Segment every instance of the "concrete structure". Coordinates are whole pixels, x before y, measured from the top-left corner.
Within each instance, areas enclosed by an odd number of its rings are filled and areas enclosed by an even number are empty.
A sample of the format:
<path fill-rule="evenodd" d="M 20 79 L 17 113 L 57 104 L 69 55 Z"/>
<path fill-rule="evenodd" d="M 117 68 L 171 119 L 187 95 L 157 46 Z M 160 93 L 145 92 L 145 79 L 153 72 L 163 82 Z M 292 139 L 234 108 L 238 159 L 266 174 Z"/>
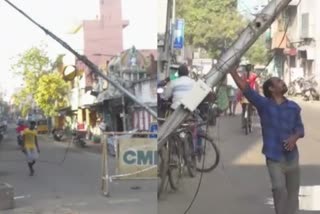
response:
<path fill-rule="evenodd" d="M 117 0 L 100 0 L 100 17 L 97 17 L 97 20 L 86 20 L 83 22 L 84 44 L 84 54 L 94 63 L 99 66 L 104 66 L 107 60 L 109 60 L 114 56 L 123 51 L 123 30 L 130 22 L 122 20 L 122 14 L 121 1 Z M 88 87 L 92 86 L 93 77 L 89 75 L 89 71 L 86 71 L 86 86 Z"/>
<path fill-rule="evenodd" d="M 122 21 L 122 14 L 121 1 L 115 0 L 100 0 L 100 13 L 96 18 L 96 20 L 86 20 L 71 29 L 70 32 L 66 39 L 71 46 L 81 54 L 86 56 L 94 63 L 103 70 L 106 68 L 106 62 L 123 50 L 123 28 L 129 24 L 128 21 Z M 83 125 L 85 121 L 88 125 L 92 125 L 92 117 L 90 116 L 96 113 L 89 110 L 96 100 L 96 96 L 93 96 L 100 79 L 93 75 L 87 67 L 80 61 L 75 59 L 75 57 L 67 52 L 63 60 L 64 65 L 75 65 L 78 71 L 78 77 L 71 81 L 72 89 L 69 96 L 71 110 L 77 112 L 77 119 L 80 125 Z"/>
<path fill-rule="evenodd" d="M 0 210 L 2 210 L 13 209 L 14 205 L 14 194 L 13 187 L 10 185 L 6 183 L 0 183 Z"/>
<path fill-rule="evenodd" d="M 307 78 L 313 76 L 319 83 L 320 77 L 320 24 L 317 20 L 317 13 L 320 9 L 320 1 L 315 0 L 301 1 L 298 6 L 299 0 L 293 0 L 287 9 L 277 20 L 272 26 L 271 37 L 272 35 L 272 43 L 271 45 L 272 49 L 276 55 L 271 68 L 273 74 L 282 77 L 288 83 L 298 77 L 303 77 Z M 286 33 L 286 27 L 288 24 L 288 29 Z"/>

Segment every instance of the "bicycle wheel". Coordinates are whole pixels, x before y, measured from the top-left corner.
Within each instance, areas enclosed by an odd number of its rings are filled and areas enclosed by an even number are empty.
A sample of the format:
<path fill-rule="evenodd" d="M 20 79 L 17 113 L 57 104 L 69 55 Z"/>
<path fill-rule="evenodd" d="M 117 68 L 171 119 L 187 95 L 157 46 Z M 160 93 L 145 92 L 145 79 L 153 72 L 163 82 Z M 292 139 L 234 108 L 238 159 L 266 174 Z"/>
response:
<path fill-rule="evenodd" d="M 251 133 L 252 131 L 252 124 L 251 119 L 248 123 L 248 133 Z"/>
<path fill-rule="evenodd" d="M 190 177 L 194 177 L 196 176 L 197 170 L 196 166 L 197 166 L 196 160 L 196 156 L 194 146 L 192 134 L 188 132 L 185 137 L 184 140 L 184 159 L 187 170 Z"/>
<path fill-rule="evenodd" d="M 165 187 L 168 181 L 168 151 L 165 145 L 159 152 L 158 150 L 158 194 L 157 192 L 158 199 L 159 199 L 165 190 Z"/>
<path fill-rule="evenodd" d="M 169 154 L 169 159 L 168 163 L 169 163 L 168 173 L 169 181 L 170 185 L 173 190 L 177 190 L 179 186 L 180 181 L 182 177 L 183 166 L 184 164 L 182 149 L 182 143 L 180 138 L 176 137 L 171 137 L 171 138 L 168 143 L 169 143 L 168 147 L 169 149 L 168 156 Z"/>
<path fill-rule="evenodd" d="M 199 149 L 197 145 L 196 152 L 197 156 L 196 161 L 197 159 L 197 170 L 201 172 L 209 172 L 213 170 L 218 166 L 220 159 L 220 152 L 218 148 L 211 138 L 208 136 L 204 134 L 198 134 L 199 141 L 200 139 L 201 141 L 201 145 Z"/>
<path fill-rule="evenodd" d="M 249 133 L 249 126 L 247 118 L 245 118 L 244 121 L 245 125 L 244 130 L 245 128 L 245 135 L 248 135 Z"/>
<path fill-rule="evenodd" d="M 243 118 L 244 122 L 244 125 L 245 135 L 248 135 L 249 131 L 249 127 L 248 112 L 248 106 L 247 109 L 245 111 L 244 116 L 244 120 Z"/>

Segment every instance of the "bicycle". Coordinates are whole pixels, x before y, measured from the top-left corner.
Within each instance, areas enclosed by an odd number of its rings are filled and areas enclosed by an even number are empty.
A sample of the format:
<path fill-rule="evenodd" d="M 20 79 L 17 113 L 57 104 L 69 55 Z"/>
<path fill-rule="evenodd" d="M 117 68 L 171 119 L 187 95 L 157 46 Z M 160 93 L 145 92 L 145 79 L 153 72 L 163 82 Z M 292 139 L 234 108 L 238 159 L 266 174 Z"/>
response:
<path fill-rule="evenodd" d="M 185 168 L 186 168 L 190 177 L 195 177 L 197 172 L 210 172 L 218 166 L 220 159 L 220 151 L 212 139 L 205 133 L 198 129 L 208 123 L 206 121 L 199 123 L 197 119 L 187 119 L 175 132 L 168 137 L 168 141 L 164 147 L 158 152 L 159 156 L 158 174 L 159 179 L 158 188 L 158 196 L 159 198 L 163 191 L 168 178 L 170 186 L 173 190 L 177 190 L 179 186 L 179 183 L 182 178 Z"/>
<path fill-rule="evenodd" d="M 194 167 L 199 172 L 210 172 L 215 169 L 218 165 L 220 161 L 220 151 L 217 146 L 212 139 L 206 132 L 200 128 L 207 125 L 207 121 L 201 122 L 199 124 L 197 120 L 188 120 L 193 123 L 189 124 L 182 124 L 185 128 L 184 130 L 185 136 L 180 136 L 184 138 L 187 143 L 185 143 L 186 147 L 184 148 L 186 159 L 186 165 L 190 176 L 193 177 L 195 176 Z"/>

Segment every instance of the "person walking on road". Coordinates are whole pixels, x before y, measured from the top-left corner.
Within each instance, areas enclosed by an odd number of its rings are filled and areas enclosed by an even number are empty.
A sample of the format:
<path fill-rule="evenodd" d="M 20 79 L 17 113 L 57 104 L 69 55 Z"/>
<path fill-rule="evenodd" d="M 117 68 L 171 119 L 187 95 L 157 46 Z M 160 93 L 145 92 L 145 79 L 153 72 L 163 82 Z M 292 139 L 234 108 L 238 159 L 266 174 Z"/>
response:
<path fill-rule="evenodd" d="M 33 167 L 37 160 L 40 152 L 39 146 L 38 144 L 37 133 L 35 129 L 36 124 L 35 121 L 31 121 L 30 124 L 29 128 L 28 128 L 24 130 L 22 135 L 23 137 L 23 145 L 26 156 L 29 169 L 30 173 L 30 177 L 34 175 L 34 169 Z"/>
<path fill-rule="evenodd" d="M 263 153 L 266 157 L 266 163 L 270 177 L 276 214 L 297 214 L 299 211 L 299 198 L 300 178 L 299 155 L 297 145 L 297 141 L 304 136 L 304 126 L 301 117 L 301 109 L 297 103 L 287 99 L 284 95 L 288 91 L 286 84 L 280 78 L 273 77 L 264 82 L 263 87 L 263 92 L 265 97 L 258 94 L 255 90 L 251 88 L 247 82 L 240 77 L 236 71 L 230 71 L 231 75 L 246 98 L 256 107 L 261 120 L 262 133 L 263 139 Z"/>
<path fill-rule="evenodd" d="M 235 114 L 237 103 L 236 95 L 237 93 L 237 87 L 234 81 L 231 76 L 232 75 L 227 75 L 228 92 L 229 102 L 229 114 L 230 116 L 234 116 Z"/>

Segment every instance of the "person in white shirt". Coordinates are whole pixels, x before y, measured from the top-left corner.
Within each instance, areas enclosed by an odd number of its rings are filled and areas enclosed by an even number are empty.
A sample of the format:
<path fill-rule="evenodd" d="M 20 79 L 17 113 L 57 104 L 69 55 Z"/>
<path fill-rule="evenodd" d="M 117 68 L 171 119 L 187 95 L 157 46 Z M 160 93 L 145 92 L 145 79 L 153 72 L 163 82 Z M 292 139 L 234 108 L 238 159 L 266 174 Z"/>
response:
<path fill-rule="evenodd" d="M 187 75 L 189 75 L 188 67 L 185 65 L 181 65 L 178 70 L 178 72 L 179 78 L 175 80 L 169 82 L 165 89 L 163 95 L 162 93 L 162 98 L 165 100 L 169 100 L 172 96 L 172 104 L 170 108 L 175 109 L 181 104 L 181 100 L 191 91 L 194 85 L 195 81 Z"/>

